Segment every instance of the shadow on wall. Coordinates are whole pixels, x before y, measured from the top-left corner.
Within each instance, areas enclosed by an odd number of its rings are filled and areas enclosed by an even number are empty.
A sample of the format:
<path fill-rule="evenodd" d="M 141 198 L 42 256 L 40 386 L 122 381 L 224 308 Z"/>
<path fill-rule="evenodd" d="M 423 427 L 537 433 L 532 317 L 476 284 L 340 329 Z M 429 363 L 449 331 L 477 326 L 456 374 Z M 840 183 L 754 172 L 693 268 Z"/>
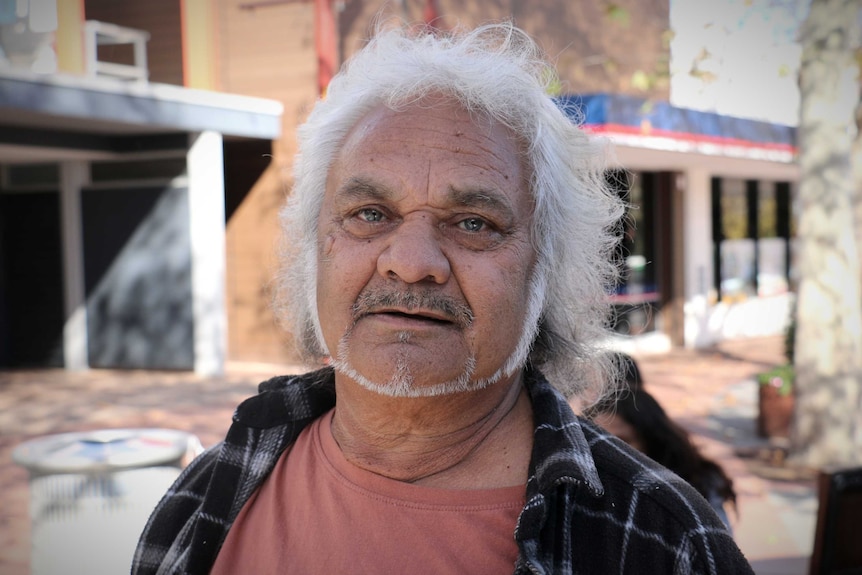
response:
<path fill-rule="evenodd" d="M 184 188 L 140 187 L 120 190 L 85 190 L 82 194 L 89 359 L 90 366 L 99 368 L 194 369 L 194 347 L 188 190 Z"/>

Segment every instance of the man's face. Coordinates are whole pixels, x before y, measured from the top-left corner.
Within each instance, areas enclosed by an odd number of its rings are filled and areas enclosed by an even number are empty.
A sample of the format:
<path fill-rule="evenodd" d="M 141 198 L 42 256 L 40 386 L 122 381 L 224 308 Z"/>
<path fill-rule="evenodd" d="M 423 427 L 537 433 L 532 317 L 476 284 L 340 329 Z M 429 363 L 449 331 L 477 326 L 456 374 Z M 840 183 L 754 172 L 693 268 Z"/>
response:
<path fill-rule="evenodd" d="M 487 119 L 474 120 L 458 104 L 437 102 L 432 106 L 413 105 L 397 113 L 381 106 L 362 118 L 348 135 L 329 172 L 323 205 L 319 216 L 317 305 L 322 333 L 338 370 L 374 390 L 391 395 L 418 396 L 453 392 L 457 385 L 494 380 L 522 337 L 535 255 L 530 243 L 532 207 L 518 146 L 509 129 Z"/>

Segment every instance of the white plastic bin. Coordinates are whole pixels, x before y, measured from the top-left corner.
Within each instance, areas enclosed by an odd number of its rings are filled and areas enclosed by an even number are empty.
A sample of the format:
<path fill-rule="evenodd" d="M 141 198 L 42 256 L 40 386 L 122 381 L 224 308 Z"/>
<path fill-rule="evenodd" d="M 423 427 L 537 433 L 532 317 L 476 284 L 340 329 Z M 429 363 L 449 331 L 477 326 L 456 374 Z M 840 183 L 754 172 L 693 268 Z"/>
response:
<path fill-rule="evenodd" d="M 13 451 L 13 460 L 30 472 L 31 575 L 85 574 L 104 575 L 128 573 L 137 540 L 152 510 L 186 464 L 203 449 L 198 438 L 185 432 L 163 429 L 113 429 L 47 436 L 22 443 Z"/>

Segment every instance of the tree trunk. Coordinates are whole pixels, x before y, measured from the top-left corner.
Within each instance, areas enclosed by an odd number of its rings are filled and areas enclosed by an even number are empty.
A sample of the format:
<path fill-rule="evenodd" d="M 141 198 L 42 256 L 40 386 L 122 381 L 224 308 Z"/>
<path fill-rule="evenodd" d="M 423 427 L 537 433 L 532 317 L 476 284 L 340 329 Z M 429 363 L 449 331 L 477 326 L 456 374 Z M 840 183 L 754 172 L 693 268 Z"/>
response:
<path fill-rule="evenodd" d="M 813 0 L 810 13 L 802 29 L 803 54 L 800 72 L 801 108 L 799 132 L 801 178 L 800 187 L 799 258 L 800 283 L 798 297 L 795 357 L 797 398 L 791 442 L 792 458 L 798 463 L 813 467 L 862 461 L 862 301 L 859 254 L 856 246 L 853 177 L 851 166 L 851 151 L 855 130 L 854 110 L 859 100 L 858 68 L 853 57 L 858 41 L 856 37 L 860 0 Z"/>
<path fill-rule="evenodd" d="M 856 136 L 853 142 L 851 153 L 851 162 L 853 174 L 853 191 L 852 202 L 854 206 L 855 220 L 855 232 L 857 253 L 862 257 L 862 98 L 857 103 L 855 113 Z M 857 66 L 862 65 L 862 47 L 857 48 L 856 58 Z M 862 282 L 862 264 L 860 267 L 860 282 Z"/>

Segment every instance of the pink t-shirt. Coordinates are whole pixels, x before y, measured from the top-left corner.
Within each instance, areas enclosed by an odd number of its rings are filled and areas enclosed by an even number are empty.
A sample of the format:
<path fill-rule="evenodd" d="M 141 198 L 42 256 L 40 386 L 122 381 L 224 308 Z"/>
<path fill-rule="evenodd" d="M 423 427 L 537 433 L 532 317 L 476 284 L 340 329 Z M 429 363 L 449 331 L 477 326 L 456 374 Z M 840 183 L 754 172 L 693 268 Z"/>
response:
<path fill-rule="evenodd" d="M 518 554 L 513 530 L 524 503 L 525 486 L 480 490 L 450 490 L 420 486 L 393 480 L 358 468 L 345 459 L 331 433 L 332 411 L 305 428 L 292 448 L 282 456 L 269 477 L 243 507 L 231 529 L 211 571 L 214 575 L 248 573 L 257 575 L 287 573 L 332 575 L 346 573 L 407 574 L 498 574 L 512 572 Z"/>

